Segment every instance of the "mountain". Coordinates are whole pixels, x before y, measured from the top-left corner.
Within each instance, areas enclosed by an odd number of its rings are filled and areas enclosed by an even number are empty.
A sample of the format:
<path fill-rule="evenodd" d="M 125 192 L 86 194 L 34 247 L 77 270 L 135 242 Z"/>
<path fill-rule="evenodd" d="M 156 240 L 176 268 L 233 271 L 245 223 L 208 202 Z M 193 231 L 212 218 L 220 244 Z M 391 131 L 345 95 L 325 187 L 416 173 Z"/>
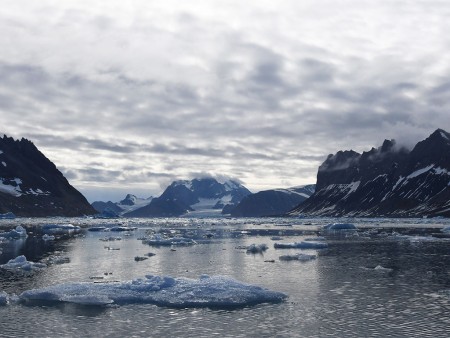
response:
<path fill-rule="evenodd" d="M 152 200 L 150 204 L 134 211 L 123 214 L 127 217 L 174 217 L 188 214 L 191 216 L 210 216 L 219 215 L 224 208 L 237 205 L 243 198 L 251 193 L 249 190 L 239 183 L 233 180 L 227 180 L 221 183 L 217 179 L 210 177 L 205 178 L 198 178 L 191 180 L 185 180 L 175 181 L 167 187 L 161 196 Z"/>
<path fill-rule="evenodd" d="M 277 189 L 261 191 L 244 197 L 236 207 L 230 211 L 231 216 L 236 217 L 254 217 L 269 216 L 282 215 L 291 210 L 303 202 L 313 194 L 315 190 L 315 185 L 308 185 L 304 186 L 285 189 Z"/>
<path fill-rule="evenodd" d="M 78 216 L 94 214 L 95 210 L 91 207 L 83 195 L 72 186 L 54 164 L 41 153 L 32 142 L 26 139 L 17 140 L 4 136 L 0 140 L 0 213 L 11 212 L 18 216 L 34 217 L 53 216 Z"/>
<path fill-rule="evenodd" d="M 92 206 L 98 213 L 108 215 L 121 215 L 125 213 L 133 211 L 147 205 L 152 201 L 152 197 L 146 198 L 140 198 L 132 194 L 127 194 L 125 198 L 118 202 L 114 202 L 110 201 L 106 202 L 102 201 L 96 201 L 91 204 Z"/>
<path fill-rule="evenodd" d="M 334 155 L 330 155 L 318 169 L 316 191 L 309 199 L 288 214 L 293 215 L 326 216 L 401 217 L 450 216 L 450 134 L 439 128 L 426 139 L 418 143 L 411 151 L 397 146 L 394 140 L 385 140 L 381 147 L 361 154 L 351 151 L 340 151 Z"/>

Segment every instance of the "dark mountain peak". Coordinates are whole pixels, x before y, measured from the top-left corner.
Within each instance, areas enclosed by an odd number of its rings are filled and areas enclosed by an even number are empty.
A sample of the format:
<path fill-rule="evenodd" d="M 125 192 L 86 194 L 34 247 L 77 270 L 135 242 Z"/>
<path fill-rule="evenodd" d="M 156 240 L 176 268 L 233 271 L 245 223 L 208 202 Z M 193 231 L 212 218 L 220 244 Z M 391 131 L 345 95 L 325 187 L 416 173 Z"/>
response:
<path fill-rule="evenodd" d="M 335 154 L 329 154 L 325 162 L 319 167 L 319 171 L 332 171 L 343 170 L 347 169 L 360 158 L 360 154 L 352 150 L 347 151 L 339 151 Z"/>
<path fill-rule="evenodd" d="M 125 198 L 118 203 L 122 205 L 127 205 L 131 206 L 136 204 L 137 198 L 136 196 L 131 194 L 127 194 Z"/>
<path fill-rule="evenodd" d="M 34 143 L 24 138 L 17 140 L 5 135 L 0 140 L 0 213 L 9 211 L 20 216 L 78 216 L 86 214 L 93 214 L 94 210 L 85 199 L 67 180 L 64 176 L 48 158 L 38 150 Z"/>
<path fill-rule="evenodd" d="M 411 160 L 409 164 L 409 168 L 417 168 L 424 167 L 428 165 L 440 163 L 444 168 L 450 168 L 450 134 L 445 131 L 441 129 L 438 129 L 434 132 L 427 138 L 416 145 L 411 152 Z"/>
<path fill-rule="evenodd" d="M 438 129 L 435 131 L 425 140 L 424 141 L 442 142 L 446 144 L 450 144 L 450 133 L 449 133 L 442 129 Z"/>
<path fill-rule="evenodd" d="M 396 141 L 393 139 L 389 140 L 385 139 L 380 149 L 380 152 L 384 153 L 386 152 L 390 152 L 390 151 L 394 150 L 395 144 L 396 146 Z"/>

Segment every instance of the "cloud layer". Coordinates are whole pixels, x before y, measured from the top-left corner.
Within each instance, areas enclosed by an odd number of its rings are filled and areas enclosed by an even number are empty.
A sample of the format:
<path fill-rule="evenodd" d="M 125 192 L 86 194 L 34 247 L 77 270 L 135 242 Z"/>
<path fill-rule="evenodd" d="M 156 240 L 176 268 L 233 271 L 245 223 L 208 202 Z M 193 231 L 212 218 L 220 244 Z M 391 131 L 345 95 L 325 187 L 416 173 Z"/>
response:
<path fill-rule="evenodd" d="M 394 0 L 294 1 L 243 3 L 239 1 L 132 1 L 53 1 L 7 0 L 0 15 L 0 42 L 3 47 L 0 56 L 0 110 L 3 122 L 3 132 L 10 136 L 30 138 L 91 201 L 102 194 L 117 200 L 127 191 L 146 195 L 157 194 L 163 185 L 175 178 L 186 178 L 199 172 L 227 175 L 240 178 L 252 191 L 314 182 L 318 167 L 328 154 L 343 149 L 366 150 L 380 145 L 385 138 L 396 138 L 399 143 L 412 144 L 425 137 L 437 128 L 449 129 L 450 65 L 446 57 L 450 48 L 449 23 L 450 4 L 439 1 Z"/>

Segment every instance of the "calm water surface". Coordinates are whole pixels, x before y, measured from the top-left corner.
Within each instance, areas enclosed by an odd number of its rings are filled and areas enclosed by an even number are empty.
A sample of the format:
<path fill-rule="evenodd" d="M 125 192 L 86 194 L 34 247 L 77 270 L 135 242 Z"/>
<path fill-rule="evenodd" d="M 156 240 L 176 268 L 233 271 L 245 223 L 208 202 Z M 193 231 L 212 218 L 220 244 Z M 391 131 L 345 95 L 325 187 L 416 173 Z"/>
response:
<path fill-rule="evenodd" d="M 343 234 L 327 234 L 328 249 L 320 250 L 274 249 L 273 242 L 293 242 L 316 236 L 320 226 L 334 220 L 276 219 L 208 219 L 132 220 L 138 229 L 127 235 L 123 233 L 84 231 L 81 237 L 44 242 L 38 232 L 39 224 L 47 224 L 49 220 L 17 220 L 0 223 L 4 229 L 19 224 L 27 225 L 34 233 L 25 240 L 18 240 L 0 244 L 0 265 L 23 253 L 31 261 L 47 262 L 50 257 L 61 256 L 70 258 L 70 263 L 49 265 L 46 269 L 30 274 L 19 274 L 0 269 L 0 291 L 18 294 L 26 290 L 71 281 L 93 281 L 92 277 L 103 277 L 103 281 L 124 281 L 150 274 L 195 278 L 202 274 L 231 276 L 241 281 L 262 286 L 289 295 L 287 301 L 277 304 L 266 304 L 234 310 L 200 309 L 171 309 L 145 304 L 104 307 L 64 304 L 41 306 L 28 306 L 17 304 L 0 307 L 0 336 L 10 337 L 241 337 L 448 337 L 450 328 L 450 239 L 433 239 L 430 235 L 446 225 L 445 221 L 415 220 L 351 220 L 359 228 L 358 232 Z M 199 244 L 188 247 L 177 247 L 174 252 L 168 247 L 157 248 L 142 244 L 141 237 L 159 231 L 193 237 L 199 240 Z M 279 260 L 280 255 L 300 253 L 317 254 L 317 259 L 306 262 Z M 84 225 L 113 224 L 121 221 L 62 219 L 54 221 Z M 270 248 L 262 255 L 247 254 L 242 247 L 252 244 L 266 243 Z M 135 262 L 134 258 L 150 252 L 156 255 L 144 261 Z M 111 235 L 122 239 L 106 242 L 100 240 Z M 394 230 L 410 237 L 392 236 Z M 283 240 L 271 241 L 273 235 L 282 236 Z"/>

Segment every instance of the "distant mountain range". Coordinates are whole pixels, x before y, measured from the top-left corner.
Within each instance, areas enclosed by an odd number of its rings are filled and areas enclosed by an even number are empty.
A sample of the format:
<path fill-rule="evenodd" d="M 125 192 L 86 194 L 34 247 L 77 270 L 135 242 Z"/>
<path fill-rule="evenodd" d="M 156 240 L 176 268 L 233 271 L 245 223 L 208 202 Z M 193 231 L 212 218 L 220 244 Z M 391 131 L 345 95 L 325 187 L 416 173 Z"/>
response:
<path fill-rule="evenodd" d="M 333 155 L 329 155 L 325 162 L 318 168 L 316 191 L 310 198 L 289 213 L 291 215 L 328 216 L 393 217 L 450 216 L 450 134 L 439 128 L 426 139 L 418 143 L 411 151 L 397 146 L 394 140 L 385 140 L 381 147 L 361 154 L 353 151 L 340 151 Z"/>
<path fill-rule="evenodd" d="M 313 194 L 315 190 L 315 185 L 304 185 L 306 186 L 295 187 L 287 189 L 276 189 L 261 191 L 244 197 L 238 205 L 230 211 L 231 216 L 238 217 L 251 217 L 274 216 L 282 215 L 291 210 L 303 202 Z"/>
<path fill-rule="evenodd" d="M 153 197 L 145 198 L 140 198 L 132 194 L 127 194 L 125 198 L 118 202 L 114 202 L 110 201 L 106 202 L 100 201 L 96 201 L 91 204 L 94 209 L 104 217 L 116 217 L 143 207 L 147 205 L 152 201 Z"/>
<path fill-rule="evenodd" d="M 214 178 L 198 178 L 191 180 L 183 180 L 175 181 L 167 187 L 161 196 L 157 198 L 140 199 L 133 195 L 129 195 L 123 200 L 117 203 L 96 201 L 91 205 L 104 217 L 115 217 L 119 216 L 130 217 L 177 217 L 181 216 L 198 217 L 215 217 L 222 216 L 245 217 L 278 216 L 284 214 L 305 200 L 314 193 L 315 185 L 309 185 L 285 189 L 276 189 L 263 191 L 253 194 L 241 184 L 233 180 L 228 180 L 222 183 Z"/>
<path fill-rule="evenodd" d="M 217 179 L 210 177 L 205 178 L 196 178 L 192 180 L 187 180 L 175 181 L 167 187 L 161 196 L 157 198 L 153 198 L 149 204 L 133 211 L 127 212 L 122 216 L 129 217 L 175 217 L 184 215 L 195 216 L 210 216 L 219 215 L 228 208 L 232 208 L 238 204 L 243 198 L 251 193 L 248 189 L 238 182 L 234 180 L 227 180 L 221 183 Z"/>
<path fill-rule="evenodd" d="M 94 210 L 82 194 L 73 187 L 51 161 L 42 154 L 31 141 L 25 139 L 17 140 L 4 136 L 0 141 L 0 213 L 12 212 L 16 216 L 38 217 L 45 216 L 78 216 L 95 214 Z"/>

